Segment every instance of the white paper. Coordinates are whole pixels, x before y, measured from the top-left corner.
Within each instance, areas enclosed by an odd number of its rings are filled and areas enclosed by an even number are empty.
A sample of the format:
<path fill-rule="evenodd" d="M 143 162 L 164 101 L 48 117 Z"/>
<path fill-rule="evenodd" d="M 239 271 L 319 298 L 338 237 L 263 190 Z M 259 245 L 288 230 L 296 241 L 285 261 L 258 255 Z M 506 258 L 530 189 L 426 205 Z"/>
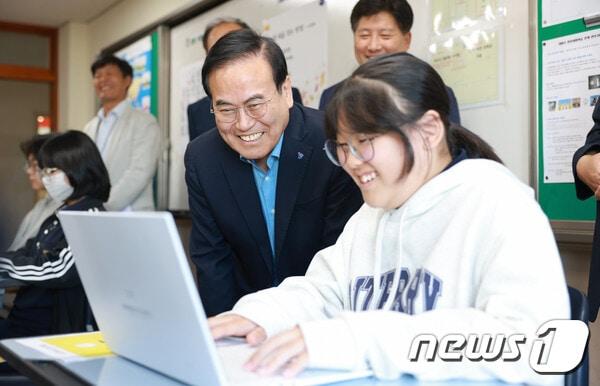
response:
<path fill-rule="evenodd" d="M 544 183 L 574 183 L 571 164 L 574 152 L 584 144 L 586 136 L 593 124 L 592 119 L 593 107 L 600 97 L 600 31 L 596 30 L 562 37 L 543 42 L 542 55 L 543 64 L 542 97 L 543 165 Z"/>
<path fill-rule="evenodd" d="M 447 34 L 434 38 L 429 48 L 430 54 L 430 62 L 443 79 L 445 83 L 451 86 L 460 104 L 461 109 L 475 108 L 497 104 L 503 102 L 504 58 L 504 38 L 503 29 L 494 26 L 490 28 L 476 28 L 464 30 L 459 34 Z"/>
<path fill-rule="evenodd" d="M 584 17 L 600 14 L 600 2 L 596 0 L 542 0 L 542 27 L 548 27 L 557 24 L 583 18 Z"/>
<path fill-rule="evenodd" d="M 293 86 L 299 89 L 302 97 L 303 105 L 318 108 L 319 96 L 326 83 L 327 63 L 327 10 L 325 5 L 320 5 L 318 1 L 303 6 L 296 8 L 266 20 L 263 23 L 263 35 L 274 39 L 284 52 L 286 59 L 289 73 L 291 77 Z"/>
<path fill-rule="evenodd" d="M 18 340 L 18 343 L 25 346 L 37 351 L 38 352 L 48 356 L 53 359 L 57 359 L 64 360 L 79 357 L 75 354 L 45 342 L 40 338 L 24 338 Z"/>

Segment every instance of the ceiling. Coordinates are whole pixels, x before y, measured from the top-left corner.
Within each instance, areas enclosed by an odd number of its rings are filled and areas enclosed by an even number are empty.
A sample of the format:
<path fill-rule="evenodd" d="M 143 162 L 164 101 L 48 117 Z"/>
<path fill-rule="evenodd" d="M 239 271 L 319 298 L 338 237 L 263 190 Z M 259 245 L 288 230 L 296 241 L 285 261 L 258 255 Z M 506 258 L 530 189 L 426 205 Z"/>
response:
<path fill-rule="evenodd" d="M 95 18 L 117 3 L 122 0 L 0 0 L 0 21 L 28 24 L 51 27 L 58 27 L 70 21 L 81 22 L 87 22 Z"/>

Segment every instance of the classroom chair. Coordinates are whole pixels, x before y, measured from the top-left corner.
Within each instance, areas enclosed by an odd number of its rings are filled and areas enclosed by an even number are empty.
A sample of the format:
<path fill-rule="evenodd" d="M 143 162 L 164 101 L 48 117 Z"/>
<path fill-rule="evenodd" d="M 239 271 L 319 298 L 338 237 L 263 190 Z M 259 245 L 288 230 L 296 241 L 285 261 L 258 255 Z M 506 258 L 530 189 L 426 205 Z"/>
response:
<path fill-rule="evenodd" d="M 587 299 L 583 293 L 577 289 L 570 286 L 568 287 L 571 309 L 571 320 L 580 320 L 586 323 L 589 323 L 589 311 Z M 565 386 L 589 386 L 589 360 L 588 345 L 586 345 L 583 360 L 575 369 L 565 375 Z"/>

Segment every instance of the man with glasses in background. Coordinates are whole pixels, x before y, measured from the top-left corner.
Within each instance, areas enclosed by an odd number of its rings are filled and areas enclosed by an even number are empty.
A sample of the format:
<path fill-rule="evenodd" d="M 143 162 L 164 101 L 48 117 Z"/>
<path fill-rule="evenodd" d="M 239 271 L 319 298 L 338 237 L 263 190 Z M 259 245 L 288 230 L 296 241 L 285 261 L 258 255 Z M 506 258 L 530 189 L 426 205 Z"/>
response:
<path fill-rule="evenodd" d="M 347 175 L 328 161 L 324 150 L 324 117 L 321 112 L 293 103 L 290 79 L 283 53 L 274 41 L 247 29 L 229 33 L 218 41 L 209 52 L 202 70 L 203 86 L 212 103 L 217 129 L 206 133 L 190 143 L 185 154 L 186 177 L 192 221 L 190 252 L 198 271 L 199 292 L 207 315 L 211 316 L 227 310 L 243 295 L 276 285 L 289 276 L 303 275 L 316 252 L 334 243 L 346 222 L 362 203 L 359 191 Z"/>
<path fill-rule="evenodd" d="M 44 220 L 53 213 L 62 203 L 54 200 L 48 195 L 41 181 L 41 171 L 38 165 L 38 155 L 39 151 L 45 142 L 53 136 L 50 133 L 45 135 L 37 135 L 28 140 L 21 143 L 20 147 L 26 159 L 24 169 L 32 189 L 36 197 L 36 201 L 33 207 L 26 215 L 23 219 L 11 244 L 5 249 L 10 250 L 16 250 L 24 246 L 27 240 L 35 236 Z"/>

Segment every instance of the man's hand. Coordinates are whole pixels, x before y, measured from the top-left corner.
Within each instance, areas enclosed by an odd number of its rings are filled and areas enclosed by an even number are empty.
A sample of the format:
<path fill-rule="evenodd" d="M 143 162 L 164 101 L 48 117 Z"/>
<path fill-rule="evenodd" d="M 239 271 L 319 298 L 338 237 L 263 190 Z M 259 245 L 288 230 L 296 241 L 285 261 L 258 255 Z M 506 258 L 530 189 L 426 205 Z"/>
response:
<path fill-rule="evenodd" d="M 576 165 L 576 171 L 579 178 L 594 192 L 596 199 L 600 199 L 600 153 L 593 154 L 586 154 L 580 158 Z"/>
<path fill-rule="evenodd" d="M 297 325 L 295 328 L 278 334 L 266 340 L 257 350 L 246 363 L 244 367 L 247 370 L 256 372 L 262 375 L 269 375 L 281 371 L 282 375 L 286 377 L 292 377 L 296 375 L 306 367 L 308 363 L 308 355 L 303 335 L 299 327 Z"/>
<path fill-rule="evenodd" d="M 245 337 L 248 344 L 253 345 L 258 345 L 266 339 L 266 333 L 264 329 L 248 319 L 238 315 L 231 314 L 227 315 L 217 316 L 208 319 L 208 323 L 212 334 L 215 340 L 225 337 L 235 336 L 238 337 Z"/>

